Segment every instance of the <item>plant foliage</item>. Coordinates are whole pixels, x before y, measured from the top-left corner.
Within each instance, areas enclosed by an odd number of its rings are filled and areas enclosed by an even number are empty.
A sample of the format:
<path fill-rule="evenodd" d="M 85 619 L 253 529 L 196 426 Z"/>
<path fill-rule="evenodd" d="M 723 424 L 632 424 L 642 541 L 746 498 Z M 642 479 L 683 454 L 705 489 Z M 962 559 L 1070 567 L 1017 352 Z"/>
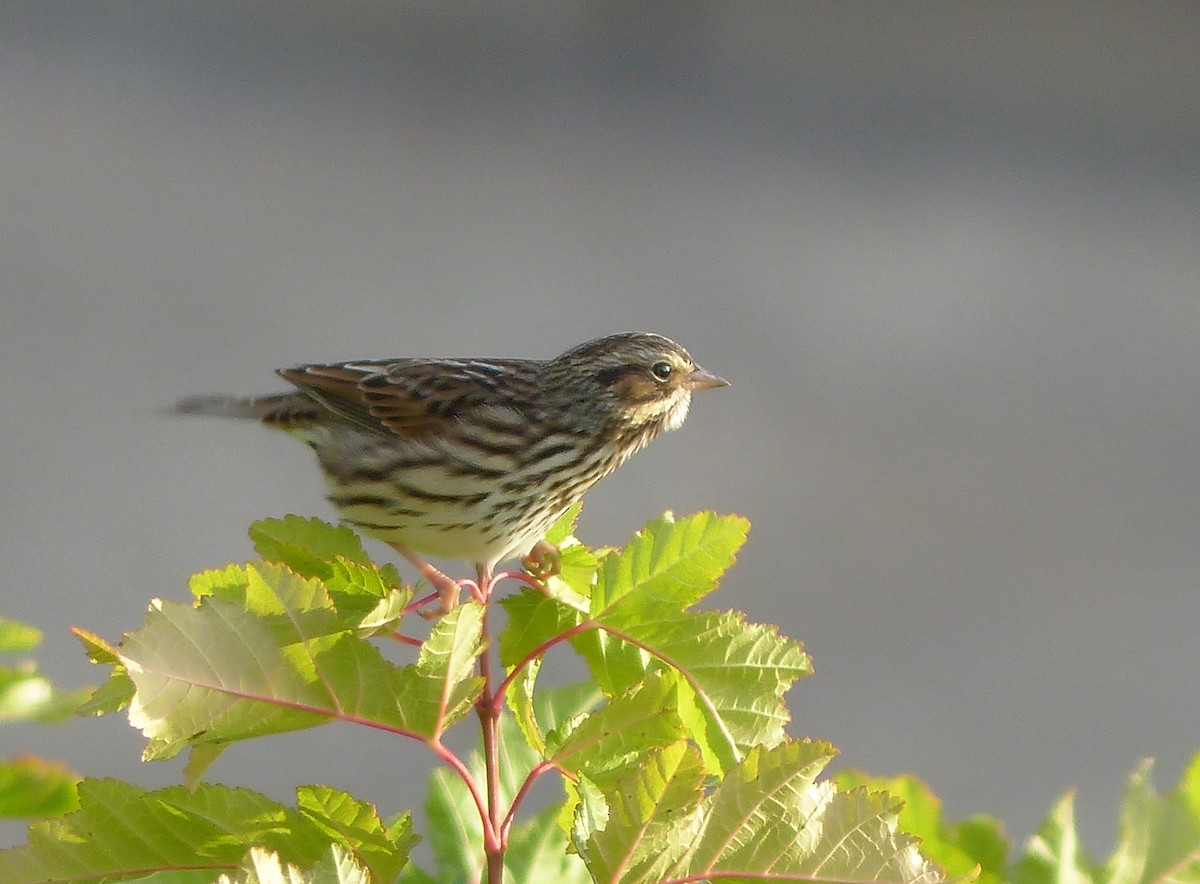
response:
<path fill-rule="evenodd" d="M 145 738 L 145 761 L 189 753 L 184 785 L 150 791 L 112 780 L 83 779 L 33 758 L 0 762 L 0 812 L 51 815 L 31 826 L 28 844 L 0 852 L 0 882 L 110 882 L 140 879 L 176 882 L 527 882 L 874 881 L 906 884 L 981 877 L 989 883 L 1200 881 L 1200 762 L 1193 764 L 1179 790 L 1159 798 L 1141 769 L 1129 786 L 1119 849 L 1105 866 L 1079 851 L 1067 798 L 1015 862 L 998 823 L 985 817 L 945 824 L 935 798 L 916 780 L 873 781 L 853 773 L 821 778 L 836 750 L 829 744 L 787 737 L 786 691 L 812 670 L 801 644 L 737 613 L 695 610 L 733 562 L 750 526 L 743 518 L 709 513 L 655 519 L 621 549 L 590 549 L 573 538 L 576 506 L 548 534 L 558 551 L 553 572 L 502 573 L 521 584 L 516 592 L 493 598 L 489 582 L 431 627 L 414 613 L 421 603 L 392 566 L 375 566 L 351 530 L 293 516 L 257 522 L 249 531 L 260 559 L 197 574 L 188 601 L 153 600 L 141 625 L 113 644 L 80 628 L 75 634 L 109 677 L 96 691 L 58 693 L 28 664 L 2 671 L 0 714 L 50 718 L 80 704 L 83 714 L 123 712 Z M 420 866 L 409 858 L 418 837 L 406 812 L 385 820 L 373 806 L 324 785 L 300 786 L 290 806 L 251 791 L 201 782 L 208 766 L 238 742 L 337 721 L 425 744 L 435 762 L 426 805 L 430 862 Z M 591 678 L 579 685 L 539 684 L 539 677 L 557 655 L 580 656 Z M 28 627 L 0 620 L 0 651 L 28 652 L 40 637 Z M 470 725 L 480 730 L 480 749 L 461 757 L 442 742 L 448 729 Z M 556 777 L 565 795 L 558 804 L 531 808 L 530 791 L 547 774 Z M 42 799 L 56 782 L 66 798 Z"/>

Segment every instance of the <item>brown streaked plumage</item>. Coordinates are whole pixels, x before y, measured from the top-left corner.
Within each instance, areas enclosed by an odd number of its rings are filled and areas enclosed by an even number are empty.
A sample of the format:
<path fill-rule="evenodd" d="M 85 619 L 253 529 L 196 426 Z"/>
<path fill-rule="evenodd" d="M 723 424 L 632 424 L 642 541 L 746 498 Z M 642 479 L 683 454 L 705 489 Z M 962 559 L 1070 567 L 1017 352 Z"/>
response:
<path fill-rule="evenodd" d="M 728 384 L 699 367 L 682 347 L 663 336 L 645 333 L 624 333 L 590 341 L 549 360 L 507 359 L 404 359 L 305 365 L 279 371 L 298 391 L 256 398 L 192 397 L 177 403 L 177 412 L 254 418 L 301 438 L 315 450 L 325 475 L 331 501 L 344 521 L 392 545 L 436 585 L 447 610 L 457 597 L 457 585 L 415 554 L 447 556 L 469 561 L 489 576 L 499 562 L 532 549 L 559 515 L 595 483 L 659 434 L 679 427 L 685 420 L 693 392 Z"/>

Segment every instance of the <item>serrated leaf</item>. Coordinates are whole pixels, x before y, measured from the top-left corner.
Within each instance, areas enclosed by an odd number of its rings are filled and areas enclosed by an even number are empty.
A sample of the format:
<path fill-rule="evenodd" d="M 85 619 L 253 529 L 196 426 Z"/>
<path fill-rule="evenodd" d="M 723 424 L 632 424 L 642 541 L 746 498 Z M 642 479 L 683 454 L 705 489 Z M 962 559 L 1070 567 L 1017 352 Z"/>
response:
<path fill-rule="evenodd" d="M 741 516 L 720 516 L 712 512 L 700 512 L 677 521 L 668 513 L 648 523 L 619 554 L 606 557 L 599 582 L 592 593 L 591 616 L 621 617 L 625 600 L 642 613 L 663 606 L 672 611 L 686 609 L 714 588 L 719 578 L 733 562 L 737 551 L 745 542 L 750 522 Z"/>
<path fill-rule="evenodd" d="M 947 880 L 944 873 L 920 854 L 916 839 L 898 832 L 896 826 L 898 801 L 883 793 L 871 793 L 864 789 L 857 789 L 847 793 L 836 793 L 820 815 L 820 829 L 811 832 L 811 841 L 802 838 L 802 846 L 807 849 L 798 862 L 777 862 L 775 867 L 791 875 L 810 876 L 815 879 L 893 882 L 897 884 L 930 884 Z M 771 827 L 772 840 L 782 843 L 789 833 L 787 826 L 776 819 Z"/>
<path fill-rule="evenodd" d="M 746 624 L 739 613 L 670 613 L 660 610 L 639 620 L 633 607 L 627 606 L 611 619 L 605 612 L 594 620 L 600 629 L 582 633 L 571 640 L 606 693 L 619 693 L 643 679 L 648 671 L 666 666 L 681 674 L 680 714 L 702 751 L 710 773 L 728 770 L 749 748 L 758 745 L 774 746 L 784 739 L 788 714 L 782 696 L 795 680 L 811 673 L 811 664 L 800 643 L 781 637 L 773 626 Z"/>
<path fill-rule="evenodd" d="M 189 589 L 193 596 L 199 600 L 212 596 L 228 601 L 240 602 L 244 600 L 248 587 L 249 576 L 245 565 L 230 564 L 222 568 L 210 569 L 194 574 L 188 581 Z"/>
<path fill-rule="evenodd" d="M 40 821 L 31 826 L 28 844 L 0 852 L 0 879 L 7 884 L 30 884 L 69 880 L 76 884 L 144 877 L 154 872 L 209 871 L 208 880 L 238 868 L 249 848 L 257 846 L 279 855 L 281 861 L 302 869 L 311 868 L 326 854 L 330 840 L 325 830 L 303 814 L 249 790 L 202 784 L 194 793 L 178 787 L 148 792 L 132 785 L 110 780 L 83 780 L 79 787 L 80 808 L 66 816 Z"/>
<path fill-rule="evenodd" d="M 71 631 L 82 644 L 88 657 L 94 664 L 112 666 L 108 677 L 76 711 L 78 715 L 101 715 L 119 711 L 127 707 L 134 696 L 135 688 L 124 666 L 120 662 L 118 649 L 99 636 L 87 630 L 77 627 L 72 627 Z"/>
<path fill-rule="evenodd" d="M 229 743 L 201 743 L 191 745 L 188 754 L 188 760 L 183 769 L 185 788 L 194 791 L 202 781 L 205 773 L 224 752 Z M 148 752 L 143 756 L 143 760 L 149 760 Z"/>
<path fill-rule="evenodd" d="M 613 699 L 598 710 L 580 718 L 568 730 L 552 732 L 548 740 L 549 758 L 557 767 L 574 775 L 585 774 L 591 781 L 604 785 L 637 763 L 649 751 L 667 746 L 685 738 L 688 734 L 678 713 L 678 683 L 674 674 L 655 673 L 623 695 Z"/>
<path fill-rule="evenodd" d="M 712 588 L 744 540 L 749 523 L 740 517 L 701 513 L 676 522 L 668 515 L 650 523 L 623 551 L 604 557 L 601 578 L 593 593 L 588 621 L 573 607 L 529 589 L 501 600 L 510 619 L 500 637 L 500 660 L 509 669 L 567 637 L 586 661 L 600 688 L 609 696 L 621 695 L 655 669 L 673 668 L 684 678 L 679 714 L 693 733 L 711 773 L 727 770 L 753 745 L 778 745 L 789 717 L 781 697 L 793 682 L 812 671 L 801 644 L 781 637 L 773 627 L 747 625 L 739 614 L 692 613 L 682 610 Z"/>
<path fill-rule="evenodd" d="M 307 519 L 294 515 L 288 515 L 281 519 L 265 519 L 253 523 L 248 532 L 255 549 L 265 560 L 284 563 L 298 573 L 308 577 L 327 577 L 330 562 L 338 556 L 365 566 L 370 563 L 359 538 L 351 529 L 343 525 L 335 526 L 316 518 Z"/>
<path fill-rule="evenodd" d="M 81 703 L 75 711 L 79 716 L 94 715 L 98 716 L 120 711 L 128 707 L 132 701 L 135 691 L 134 685 L 123 665 L 117 665 L 110 673 L 108 678 L 94 690 L 85 702 Z"/>
<path fill-rule="evenodd" d="M 843 792 L 862 785 L 873 791 L 883 791 L 905 802 L 898 818 L 899 830 L 921 839 L 921 853 L 942 867 L 952 877 L 972 874 L 977 864 L 981 870 L 979 884 L 1000 884 L 1004 881 L 1009 847 L 999 820 L 981 815 L 962 821 L 947 823 L 943 818 L 941 802 L 923 782 L 913 776 L 873 777 L 856 770 L 841 770 L 834 776 L 834 780 Z"/>
<path fill-rule="evenodd" d="M 392 881 L 407 862 L 408 852 L 417 840 L 411 830 L 411 819 L 406 817 L 407 824 L 385 827 L 373 806 L 357 799 L 347 793 L 322 785 L 310 785 L 297 788 L 297 810 L 351 857 L 358 866 L 369 870 L 377 881 Z"/>
<path fill-rule="evenodd" d="M 304 555 L 292 554 L 292 562 L 285 562 L 290 570 L 302 577 L 315 579 L 321 582 L 344 626 L 355 629 L 360 635 L 369 635 L 394 627 L 401 617 L 412 595 L 412 587 L 402 587 L 394 568 L 379 568 L 368 562 L 360 562 L 338 555 L 328 560 L 320 559 L 317 553 L 304 549 Z M 251 565 L 232 565 L 195 574 L 189 581 L 190 590 L 197 599 L 211 597 L 243 604 L 251 591 L 250 581 Z"/>
<path fill-rule="evenodd" d="M 576 842 L 595 879 L 633 884 L 649 884 L 680 879 L 748 882 L 766 880 L 874 881 L 921 884 L 945 880 L 941 872 L 918 853 L 915 840 L 896 831 L 897 800 L 861 789 L 839 794 L 831 782 L 815 782 L 815 778 L 834 753 L 829 745 L 797 740 L 772 749 L 754 749 L 707 797 L 700 796 L 703 768 L 693 747 L 667 748 L 654 756 L 652 763 L 605 792 L 611 816 L 603 830 L 588 824 L 586 810 L 577 811 Z M 691 759 L 682 776 L 673 764 Z"/>
<path fill-rule="evenodd" d="M 130 721 L 148 737 L 147 758 L 170 757 L 188 744 L 221 743 L 310 726 L 332 719 L 350 720 L 431 740 L 469 710 L 481 684 L 472 669 L 481 647 L 482 606 L 463 604 L 436 624 L 416 664 L 399 668 L 384 660 L 376 648 L 351 634 L 319 580 L 305 580 L 281 565 L 247 565 L 245 599 L 240 603 L 210 594 L 193 606 L 159 601 L 147 614 L 144 628 L 128 634 L 119 655 L 138 691 L 130 708 Z"/>
<path fill-rule="evenodd" d="M 391 583 L 388 575 L 371 565 L 364 565 L 342 558 L 338 558 L 330 563 L 330 574 L 323 580 L 336 609 L 355 629 L 358 634 L 364 636 L 395 628 L 405 612 L 405 607 L 412 599 L 412 588 Z"/>
<path fill-rule="evenodd" d="M 81 778 L 62 762 L 53 762 L 27 755 L 12 759 L 0 759 L 0 817 L 15 818 L 30 818 L 64 814 L 78 806 L 77 785 Z"/>
<path fill-rule="evenodd" d="M 16 620 L 0 616 L 0 653 L 25 653 L 33 650 L 41 644 L 43 637 L 43 631 L 33 626 Z"/>
<path fill-rule="evenodd" d="M 507 622 L 499 637 L 499 651 L 501 664 L 510 670 L 548 641 L 558 638 L 583 621 L 583 612 L 529 588 L 502 598 L 498 601 L 507 614 Z"/>
<path fill-rule="evenodd" d="M 701 823 L 700 801 L 705 773 L 698 752 L 686 743 L 681 742 L 649 754 L 640 768 L 624 776 L 610 789 L 605 790 L 605 820 L 597 819 L 594 803 L 581 804 L 577 814 L 572 839 L 595 881 L 619 881 L 623 884 L 656 884 L 668 878 L 666 872 L 675 867 L 694 839 Z"/>
<path fill-rule="evenodd" d="M 775 864 L 792 853 L 797 860 L 805 851 L 793 851 L 793 842 L 805 840 L 807 823 L 828 805 L 837 791 L 831 781 L 817 785 L 814 780 L 837 752 L 829 744 L 804 740 L 787 743 L 774 750 L 757 748 L 750 751 L 744 761 L 731 770 L 705 802 L 704 822 L 687 862 L 680 866 L 697 871 L 785 871 Z M 807 832 L 808 840 L 824 826 Z"/>

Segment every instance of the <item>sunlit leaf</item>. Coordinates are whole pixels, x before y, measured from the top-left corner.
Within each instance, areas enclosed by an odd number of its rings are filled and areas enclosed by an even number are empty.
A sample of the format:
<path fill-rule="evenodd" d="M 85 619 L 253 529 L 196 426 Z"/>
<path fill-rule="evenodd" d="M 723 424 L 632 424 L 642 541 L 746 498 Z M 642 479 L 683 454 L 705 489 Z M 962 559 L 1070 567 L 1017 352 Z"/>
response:
<path fill-rule="evenodd" d="M 704 770 L 696 751 L 683 743 L 654 753 L 643 766 L 604 792 L 610 816 L 603 828 L 589 822 L 590 811 L 580 806 L 574 835 L 577 846 L 596 880 L 619 880 L 625 884 L 649 884 L 676 879 L 738 881 L 785 880 L 901 882 L 925 884 L 945 880 L 943 874 L 919 855 L 914 840 L 896 831 L 897 800 L 861 789 L 842 794 L 829 782 L 815 782 L 815 778 L 834 753 L 827 744 L 795 741 L 770 749 L 754 749 L 709 794 L 703 794 Z"/>
<path fill-rule="evenodd" d="M 253 523 L 248 532 L 254 547 L 265 560 L 284 563 L 301 575 L 309 577 L 326 577 L 331 561 L 338 557 L 363 565 L 369 564 L 369 560 L 357 535 L 348 527 L 343 525 L 335 526 L 318 519 L 306 519 L 292 514 L 280 519 L 265 519 Z"/>
<path fill-rule="evenodd" d="M 235 873 L 249 849 L 258 846 L 278 855 L 281 861 L 301 869 L 313 868 L 326 853 L 332 839 L 352 853 L 391 870 L 403 863 L 407 846 L 396 846 L 389 857 L 379 837 L 379 821 L 361 813 L 361 804 L 348 800 L 345 806 L 354 808 L 353 815 L 326 811 L 318 825 L 311 806 L 299 811 L 279 804 L 250 790 L 202 784 L 193 793 L 179 786 L 151 792 L 112 780 L 83 780 L 79 786 L 80 808 L 67 815 L 37 822 L 31 827 L 28 844 L 0 852 L 0 879 L 7 884 L 36 884 L 66 880 L 77 884 L 144 877 L 155 872 L 204 871 L 212 881 L 221 873 Z M 327 810 L 338 803 L 326 795 L 318 803 Z"/>
<path fill-rule="evenodd" d="M 971 874 L 977 865 L 981 868 L 980 884 L 1001 884 L 1005 879 L 1008 846 L 1000 821 L 980 814 L 967 820 L 949 823 L 943 819 L 941 802 L 924 783 L 912 776 L 872 777 L 855 770 L 841 770 L 832 778 L 843 792 L 862 785 L 873 791 L 883 791 L 904 802 L 898 818 L 898 829 L 921 839 L 921 852 L 942 867 L 951 877 Z"/>
<path fill-rule="evenodd" d="M 464 603 L 436 624 L 416 663 L 400 668 L 386 661 L 375 647 L 355 636 L 335 609 L 323 582 L 302 578 L 281 565 L 252 564 L 245 567 L 244 598 L 206 595 L 195 605 L 158 601 L 147 614 L 144 627 L 127 635 L 118 653 L 138 691 L 130 707 L 130 721 L 148 737 L 147 758 L 170 757 L 188 744 L 220 743 L 312 726 L 335 718 L 431 739 L 468 711 L 481 685 L 472 668 L 481 648 L 482 606 Z"/>
<path fill-rule="evenodd" d="M 603 818 L 598 818 L 593 803 L 582 803 L 577 813 L 573 836 L 575 845 L 595 880 L 610 881 L 656 883 L 668 878 L 667 872 L 677 867 L 696 837 L 703 822 L 701 799 L 705 773 L 698 752 L 683 741 L 648 755 L 643 764 L 606 791 Z"/>

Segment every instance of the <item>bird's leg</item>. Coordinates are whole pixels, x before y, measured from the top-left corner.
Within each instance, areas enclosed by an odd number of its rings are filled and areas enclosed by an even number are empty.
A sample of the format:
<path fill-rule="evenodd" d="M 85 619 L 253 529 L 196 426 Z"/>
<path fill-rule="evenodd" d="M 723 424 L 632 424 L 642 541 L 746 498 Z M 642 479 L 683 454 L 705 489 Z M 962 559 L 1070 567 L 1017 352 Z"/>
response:
<path fill-rule="evenodd" d="M 390 543 L 392 547 L 415 567 L 437 592 L 440 602 L 438 610 L 420 613 L 429 620 L 448 613 L 458 604 L 462 587 L 460 583 L 447 575 L 400 543 Z"/>
<path fill-rule="evenodd" d="M 522 560 L 522 565 L 534 580 L 541 582 L 559 574 L 561 569 L 561 560 L 558 548 L 544 540 L 540 540 Z"/>

